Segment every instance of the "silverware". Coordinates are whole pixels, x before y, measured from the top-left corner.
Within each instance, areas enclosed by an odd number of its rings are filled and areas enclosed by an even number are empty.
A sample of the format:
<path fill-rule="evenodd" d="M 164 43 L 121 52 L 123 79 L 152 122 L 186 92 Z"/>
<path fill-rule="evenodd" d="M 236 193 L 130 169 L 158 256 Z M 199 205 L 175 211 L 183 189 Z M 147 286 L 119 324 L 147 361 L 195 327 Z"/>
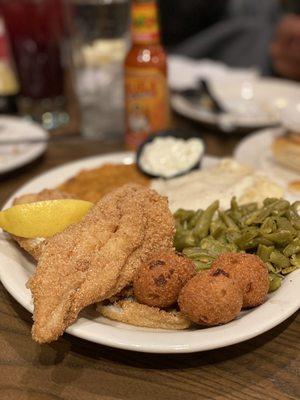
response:
<path fill-rule="evenodd" d="M 189 88 L 175 91 L 175 93 L 180 95 L 192 102 L 199 102 L 205 97 L 209 99 L 210 103 L 210 107 L 213 112 L 217 114 L 226 113 L 226 111 L 219 101 L 215 96 L 212 91 L 209 83 L 207 79 L 200 79 L 196 87 L 194 88 Z"/>

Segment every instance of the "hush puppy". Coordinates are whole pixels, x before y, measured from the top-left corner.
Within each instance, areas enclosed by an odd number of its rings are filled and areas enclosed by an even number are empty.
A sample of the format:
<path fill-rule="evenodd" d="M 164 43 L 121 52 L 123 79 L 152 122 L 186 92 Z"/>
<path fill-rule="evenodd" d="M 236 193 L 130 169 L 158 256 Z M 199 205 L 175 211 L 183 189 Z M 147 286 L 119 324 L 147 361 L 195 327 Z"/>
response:
<path fill-rule="evenodd" d="M 181 291 L 178 300 L 180 311 L 194 322 L 201 325 L 212 326 L 226 323 L 234 319 L 239 313 L 241 309 L 243 301 L 242 293 L 238 285 L 230 278 L 226 272 L 221 269 L 217 269 L 214 271 L 211 270 L 200 272 L 190 280 L 186 284 Z"/>
<path fill-rule="evenodd" d="M 252 254 L 234 253 L 223 253 L 212 263 L 212 270 L 221 269 L 225 271 L 240 287 L 243 293 L 243 308 L 249 308 L 257 306 L 263 303 L 269 290 L 269 282 L 267 266 L 264 263 L 258 256 Z"/>
<path fill-rule="evenodd" d="M 193 277 L 196 272 L 194 263 L 190 260 L 181 254 L 173 251 L 161 251 L 154 253 L 148 258 L 147 262 L 141 265 L 136 274 L 133 281 L 133 288 L 136 299 L 141 303 L 149 306 L 153 306 L 163 308 L 170 306 L 177 302 L 178 296 L 180 291 L 187 281 Z"/>

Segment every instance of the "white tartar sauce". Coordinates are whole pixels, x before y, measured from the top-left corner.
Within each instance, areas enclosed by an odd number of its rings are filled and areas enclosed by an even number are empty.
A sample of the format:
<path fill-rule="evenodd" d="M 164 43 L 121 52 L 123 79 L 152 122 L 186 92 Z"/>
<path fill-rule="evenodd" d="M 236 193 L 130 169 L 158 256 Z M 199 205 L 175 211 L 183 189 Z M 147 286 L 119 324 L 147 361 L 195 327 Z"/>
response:
<path fill-rule="evenodd" d="M 142 169 L 146 172 L 153 175 L 169 178 L 176 175 L 189 170 L 191 168 L 198 162 L 204 151 L 203 140 L 196 138 L 192 138 L 187 140 L 169 136 L 164 137 L 158 137 L 149 143 L 145 145 L 142 151 L 139 162 Z"/>

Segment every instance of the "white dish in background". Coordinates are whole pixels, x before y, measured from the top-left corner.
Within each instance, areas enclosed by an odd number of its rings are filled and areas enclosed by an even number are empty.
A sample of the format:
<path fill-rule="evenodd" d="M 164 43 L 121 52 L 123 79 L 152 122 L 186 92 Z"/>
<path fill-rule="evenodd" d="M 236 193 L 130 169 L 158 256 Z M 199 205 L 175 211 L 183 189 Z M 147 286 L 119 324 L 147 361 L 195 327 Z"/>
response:
<path fill-rule="evenodd" d="M 289 275 L 283 282 L 282 287 L 277 291 L 269 296 L 267 301 L 262 305 L 254 309 L 242 312 L 237 319 L 225 325 L 202 329 L 191 329 L 183 331 L 169 331 L 140 328 L 112 321 L 102 317 L 95 317 L 95 313 L 87 310 L 83 312 L 77 322 L 67 329 L 67 333 L 93 342 L 118 348 L 143 352 L 160 353 L 186 353 L 214 349 L 234 344 L 254 337 L 276 326 L 295 312 L 300 306 L 299 288 L 300 282 L 300 269 Z M 10 242 L 3 234 L 0 240 L 0 277 L 3 284 L 10 294 L 24 307 L 32 313 L 33 307 L 30 291 L 25 286 L 28 279 L 33 273 L 35 267 L 31 260 L 11 241 Z M 13 197 L 32 192 L 36 192 L 46 188 L 52 188 L 69 178 L 84 168 L 93 168 L 106 162 L 117 163 L 130 163 L 135 159 L 131 153 L 120 153 L 89 158 L 58 167 L 30 181 L 16 192 L 6 204 L 5 208 L 11 206 Z M 210 157 L 204 157 L 203 168 L 214 165 L 218 159 Z"/>
<path fill-rule="evenodd" d="M 289 200 L 295 201 L 300 199 L 300 193 L 298 194 L 289 190 L 288 185 L 289 183 L 300 179 L 299 173 L 278 164 L 272 154 L 271 146 L 275 138 L 283 133 L 283 128 L 271 128 L 260 131 L 248 136 L 242 140 L 236 148 L 234 154 L 237 161 L 253 168 L 261 171 L 276 183 L 277 183 L 285 189 L 286 195 Z"/>
<path fill-rule="evenodd" d="M 47 142 L 48 134 L 40 125 L 26 120 L 22 118 L 6 116 L 0 116 L 0 175 L 1 174 L 14 170 L 31 162 L 43 154 L 47 147 Z M 42 141 L 39 143 L 23 143 L 21 142 L 29 139 Z M 16 144 L 2 144 L 1 142 L 10 141 L 20 141 Z"/>
<path fill-rule="evenodd" d="M 209 82 L 212 92 L 228 112 L 221 114 L 217 114 L 188 100 L 180 94 L 174 94 L 171 98 L 171 103 L 174 109 L 180 114 L 196 121 L 208 124 L 229 132 L 240 129 L 264 128 L 268 126 L 280 124 L 281 118 L 281 113 L 288 105 L 293 104 L 300 98 L 300 84 L 274 78 L 235 79 L 222 77 L 215 79 L 211 78 Z"/>

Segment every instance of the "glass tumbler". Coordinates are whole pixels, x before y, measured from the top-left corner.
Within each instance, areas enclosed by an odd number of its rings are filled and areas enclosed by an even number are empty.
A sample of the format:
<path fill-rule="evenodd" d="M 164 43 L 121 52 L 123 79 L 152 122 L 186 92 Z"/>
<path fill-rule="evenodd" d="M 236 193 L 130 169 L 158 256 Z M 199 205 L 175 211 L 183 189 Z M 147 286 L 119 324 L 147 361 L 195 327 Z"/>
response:
<path fill-rule="evenodd" d="M 0 0 L 0 13 L 4 16 L 11 42 L 21 88 L 21 99 L 20 106 L 22 114 L 29 115 L 40 122 L 48 129 L 55 129 L 68 122 L 69 117 L 66 111 L 65 84 L 66 72 L 68 65 L 67 57 L 71 53 L 67 51 L 68 37 L 67 14 L 67 5 L 66 0 Z"/>
<path fill-rule="evenodd" d="M 73 57 L 75 73 L 75 83 L 81 114 L 81 129 L 84 136 L 95 138 L 106 140 L 117 140 L 123 138 L 124 124 L 124 98 L 123 65 L 128 46 L 129 30 L 129 0 L 72 0 L 73 27 L 72 36 Z"/>

